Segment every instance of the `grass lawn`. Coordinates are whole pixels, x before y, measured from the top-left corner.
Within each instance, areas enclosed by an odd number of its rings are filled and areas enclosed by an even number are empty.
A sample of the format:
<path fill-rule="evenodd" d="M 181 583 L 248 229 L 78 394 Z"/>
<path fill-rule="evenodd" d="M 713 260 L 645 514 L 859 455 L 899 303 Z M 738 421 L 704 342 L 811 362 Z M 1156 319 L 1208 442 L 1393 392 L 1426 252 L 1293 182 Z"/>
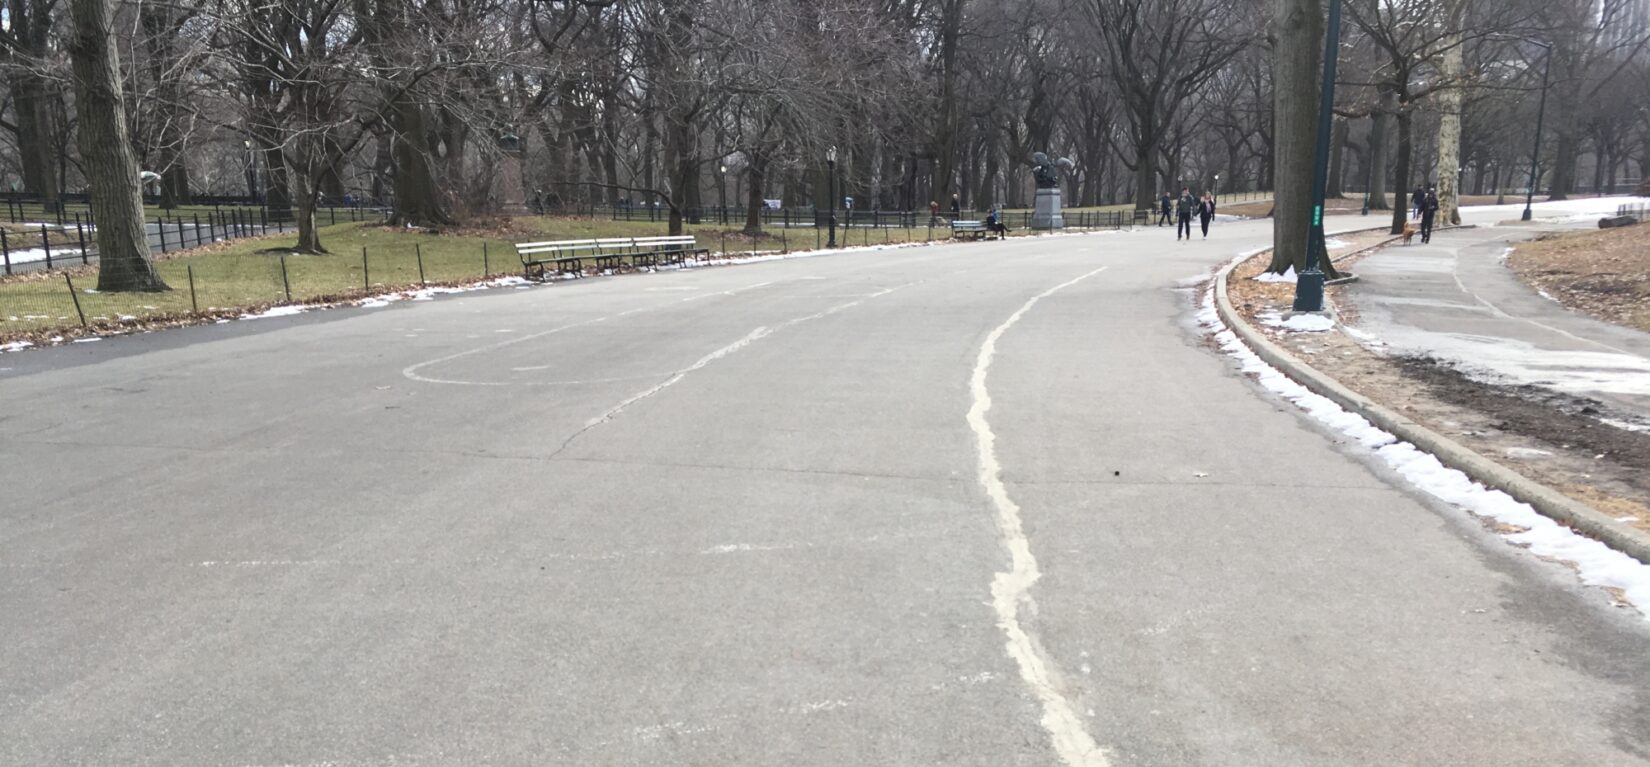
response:
<path fill-rule="evenodd" d="M 329 255 L 300 255 L 292 252 L 296 234 L 241 239 L 157 257 L 157 265 L 170 292 L 106 294 L 95 292 L 97 266 L 50 272 L 32 272 L 0 280 L 0 341 L 65 330 L 78 332 L 80 321 L 73 299 L 78 298 L 88 323 L 97 326 L 183 321 L 202 316 L 221 316 L 271 304 L 340 300 L 417 287 L 422 283 L 476 282 L 486 277 L 522 273 L 512 244 L 525 241 L 657 236 L 668 233 L 665 222 L 626 222 L 601 218 L 525 217 L 511 220 L 507 227 L 470 229 L 451 233 L 431 233 L 349 222 L 321 228 L 321 239 Z M 702 247 L 736 256 L 744 252 L 810 250 L 823 245 L 826 233 L 809 228 L 768 228 L 762 238 L 748 238 L 734 226 L 703 224 L 686 227 Z M 859 246 L 949 238 L 949 228 L 839 229 L 839 246 Z M 73 281 L 76 293 L 71 296 L 65 276 Z"/>

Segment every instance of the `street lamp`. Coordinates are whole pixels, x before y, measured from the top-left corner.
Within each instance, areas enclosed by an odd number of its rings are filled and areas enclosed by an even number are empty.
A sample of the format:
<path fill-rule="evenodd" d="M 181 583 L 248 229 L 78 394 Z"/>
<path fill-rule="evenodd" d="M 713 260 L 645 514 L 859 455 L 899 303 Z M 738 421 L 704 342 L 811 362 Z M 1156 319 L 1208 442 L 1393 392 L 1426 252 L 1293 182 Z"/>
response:
<path fill-rule="evenodd" d="M 837 148 L 833 145 L 827 149 L 826 157 L 828 165 L 828 173 L 829 217 L 828 221 L 829 233 L 827 248 L 837 248 L 836 233 L 837 220 L 835 211 L 836 191 L 836 183 L 835 170 L 837 158 Z"/>
<path fill-rule="evenodd" d="M 718 167 L 720 174 L 718 182 L 722 224 L 725 226 L 728 221 L 727 216 L 726 193 L 725 185 L 728 168 L 724 163 Z"/>
<path fill-rule="evenodd" d="M 1523 41 L 1543 48 L 1545 52 L 1542 83 L 1534 148 L 1532 152 L 1530 177 L 1526 200 L 1526 206 L 1520 220 L 1527 222 L 1533 220 L 1533 197 L 1538 178 L 1538 164 L 1542 141 L 1545 107 L 1554 45 L 1534 40 Z"/>
<path fill-rule="evenodd" d="M 1211 193 L 1211 197 L 1214 202 L 1218 204 L 1218 186 L 1220 179 L 1220 174 L 1216 173 L 1214 176 L 1214 182 L 1213 189 Z"/>
<path fill-rule="evenodd" d="M 1324 255 L 1325 239 L 1323 225 L 1323 212 L 1326 193 L 1341 22 L 1341 0 L 1329 0 L 1328 27 L 1326 32 L 1318 131 L 1314 167 L 1312 220 L 1309 230 L 1306 269 L 1297 276 L 1296 291 L 1293 310 L 1297 312 L 1318 312 L 1323 310 L 1324 275 L 1319 266 Z"/>

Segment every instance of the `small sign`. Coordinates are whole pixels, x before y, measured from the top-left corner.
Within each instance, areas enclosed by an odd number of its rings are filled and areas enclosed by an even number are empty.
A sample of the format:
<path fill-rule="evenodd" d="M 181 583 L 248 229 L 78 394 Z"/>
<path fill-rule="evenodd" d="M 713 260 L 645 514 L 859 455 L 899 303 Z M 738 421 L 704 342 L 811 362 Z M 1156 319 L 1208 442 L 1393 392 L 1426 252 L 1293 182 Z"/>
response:
<path fill-rule="evenodd" d="M 1314 207 L 1314 215 L 1313 226 L 1322 226 L 1323 218 L 1323 206 L 1319 205 Z"/>
<path fill-rule="evenodd" d="M 854 204 L 854 198 L 850 196 L 844 197 L 844 207 L 848 209 L 852 209 Z"/>
<path fill-rule="evenodd" d="M 767 208 L 773 210 L 779 210 L 782 206 L 782 200 L 778 199 L 765 199 L 764 203 Z"/>

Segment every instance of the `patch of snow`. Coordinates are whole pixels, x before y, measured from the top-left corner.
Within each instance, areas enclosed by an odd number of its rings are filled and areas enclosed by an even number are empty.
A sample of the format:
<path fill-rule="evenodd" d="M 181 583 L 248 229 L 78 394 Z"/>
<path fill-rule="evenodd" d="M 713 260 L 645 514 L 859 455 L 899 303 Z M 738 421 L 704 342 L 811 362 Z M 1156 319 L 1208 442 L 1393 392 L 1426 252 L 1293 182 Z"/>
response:
<path fill-rule="evenodd" d="M 1323 332 L 1334 329 L 1336 324 L 1334 320 L 1326 315 L 1316 314 L 1297 314 L 1285 319 L 1274 313 L 1267 313 L 1260 316 L 1261 321 L 1265 324 L 1292 332 Z"/>
<path fill-rule="evenodd" d="M 1385 346 L 1385 343 L 1373 334 L 1350 326 L 1342 325 L 1342 331 L 1365 347 L 1374 348 Z"/>
<path fill-rule="evenodd" d="M 1650 425 L 1641 424 L 1618 419 L 1606 418 L 1599 418 L 1598 420 L 1607 425 L 1627 431 L 1639 433 L 1650 433 Z"/>
<path fill-rule="evenodd" d="M 1266 283 L 1286 283 L 1293 284 L 1298 281 L 1297 275 L 1292 266 L 1282 274 L 1265 272 L 1252 278 L 1254 281 Z"/>
<path fill-rule="evenodd" d="M 23 350 L 34 346 L 33 342 L 25 341 L 17 341 L 0 344 L 0 353 L 15 352 Z"/>
<path fill-rule="evenodd" d="M 1507 456 L 1514 458 L 1529 459 L 1548 457 L 1553 456 L 1552 452 L 1540 449 L 1519 447 L 1507 448 L 1504 452 Z"/>
<path fill-rule="evenodd" d="M 1503 537 L 1539 556 L 1572 564 L 1584 584 L 1619 589 L 1646 619 L 1650 619 L 1650 566 L 1571 530 L 1503 492 L 1484 487 L 1457 470 L 1444 466 L 1436 457 L 1394 437 L 1321 395 L 1315 394 L 1261 359 L 1219 318 L 1211 286 L 1196 317 L 1225 353 L 1236 359 L 1242 372 L 1253 375 L 1260 385 L 1298 407 L 1320 423 L 1357 441 L 1412 485 L 1438 499 L 1470 513 L 1521 529 Z"/>
<path fill-rule="evenodd" d="M 86 337 L 74 339 L 71 343 L 88 343 L 97 342 L 103 340 L 101 337 L 92 336 L 94 337 Z"/>
<path fill-rule="evenodd" d="M 1325 240 L 1325 246 L 1327 250 L 1333 250 L 1344 249 L 1350 247 L 1352 243 L 1336 238 L 1329 238 Z"/>
<path fill-rule="evenodd" d="M 1537 294 L 1546 299 L 1555 303 L 1561 303 L 1553 296 L 1544 290 L 1537 288 Z"/>
<path fill-rule="evenodd" d="M 272 307 L 256 314 L 242 314 L 238 319 L 245 320 L 253 320 L 289 316 L 304 313 L 309 307 L 302 305 L 286 305 Z"/>
<path fill-rule="evenodd" d="M 37 262 L 45 262 L 48 251 L 42 247 L 22 250 L 12 250 L 7 253 L 7 258 L 14 264 Z M 80 257 L 81 251 L 77 248 L 62 247 L 62 248 L 55 247 L 50 250 L 50 254 L 54 262 L 59 260 Z"/>

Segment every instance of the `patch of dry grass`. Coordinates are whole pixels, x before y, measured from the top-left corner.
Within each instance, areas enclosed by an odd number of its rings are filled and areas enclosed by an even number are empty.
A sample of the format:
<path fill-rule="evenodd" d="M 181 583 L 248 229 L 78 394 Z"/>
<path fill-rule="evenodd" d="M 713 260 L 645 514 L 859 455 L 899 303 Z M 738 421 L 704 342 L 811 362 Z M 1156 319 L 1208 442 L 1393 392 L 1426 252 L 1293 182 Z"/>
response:
<path fill-rule="evenodd" d="M 1640 225 L 1617 229 L 1563 234 L 1546 237 L 1517 246 L 1508 262 L 1521 279 L 1567 306 L 1606 321 L 1650 332 L 1650 226 Z"/>

